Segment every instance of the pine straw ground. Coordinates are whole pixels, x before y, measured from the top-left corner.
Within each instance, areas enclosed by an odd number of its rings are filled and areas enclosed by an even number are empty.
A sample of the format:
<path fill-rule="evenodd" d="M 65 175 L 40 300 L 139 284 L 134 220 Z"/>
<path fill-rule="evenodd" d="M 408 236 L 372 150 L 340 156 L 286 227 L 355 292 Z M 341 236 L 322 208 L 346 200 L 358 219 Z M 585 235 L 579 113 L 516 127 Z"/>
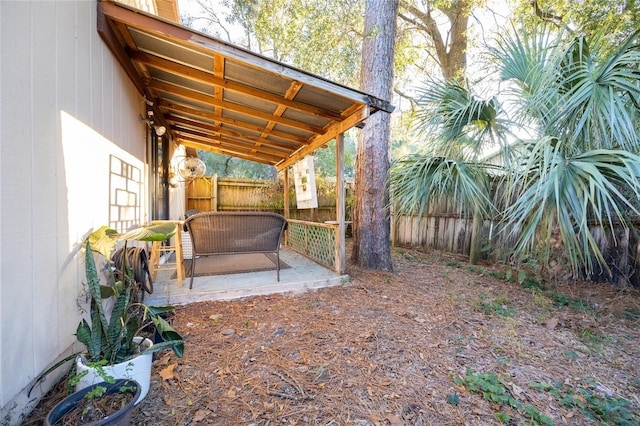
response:
<path fill-rule="evenodd" d="M 282 425 L 492 425 L 509 416 L 509 424 L 549 424 L 544 415 L 558 425 L 615 424 L 614 420 L 592 420 L 617 410 L 630 419 L 627 424 L 640 424 L 640 396 L 640 292 L 601 284 L 546 284 L 544 289 L 531 290 L 495 277 L 498 269 L 490 266 L 473 266 L 448 254 L 394 248 L 394 273 L 349 268 L 350 282 L 341 286 L 304 293 L 253 297 L 242 300 L 198 303 L 178 308 L 173 323 L 186 339 L 185 357 L 178 359 L 170 352 L 163 352 L 154 363 L 150 394 L 136 409 L 133 424 L 140 425 Z M 33 414 L 27 424 L 39 424 L 46 408 L 63 395 L 55 391 Z"/>

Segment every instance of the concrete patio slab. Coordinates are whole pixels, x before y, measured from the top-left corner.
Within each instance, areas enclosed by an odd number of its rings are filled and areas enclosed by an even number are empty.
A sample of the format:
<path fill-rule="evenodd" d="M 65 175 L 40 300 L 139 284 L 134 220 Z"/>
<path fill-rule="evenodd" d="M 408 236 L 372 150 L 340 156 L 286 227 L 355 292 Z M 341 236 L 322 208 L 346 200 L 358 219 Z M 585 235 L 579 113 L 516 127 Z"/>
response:
<path fill-rule="evenodd" d="M 149 305 L 184 305 L 196 302 L 218 300 L 229 300 L 258 295 L 264 295 L 289 292 L 302 292 L 315 289 L 340 285 L 348 282 L 348 276 L 339 274 L 310 260 L 296 252 L 283 247 L 280 252 L 280 257 L 290 268 L 280 270 L 280 281 L 277 281 L 276 270 L 210 276 L 194 277 L 193 288 L 189 289 L 190 277 L 186 277 L 181 288 L 177 285 L 177 280 L 170 278 L 171 271 L 159 271 L 157 280 L 154 284 L 154 292 L 145 299 L 145 303 Z"/>

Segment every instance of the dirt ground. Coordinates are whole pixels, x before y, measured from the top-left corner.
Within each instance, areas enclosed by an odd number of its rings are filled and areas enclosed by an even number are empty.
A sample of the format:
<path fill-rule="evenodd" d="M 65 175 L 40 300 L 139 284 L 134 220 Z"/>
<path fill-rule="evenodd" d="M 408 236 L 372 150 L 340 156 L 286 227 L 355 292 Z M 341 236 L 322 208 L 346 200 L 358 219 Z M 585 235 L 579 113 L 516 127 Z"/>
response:
<path fill-rule="evenodd" d="M 199 303 L 177 308 L 173 323 L 186 339 L 185 357 L 178 359 L 170 352 L 162 352 L 154 363 L 150 394 L 136 408 L 133 425 L 458 425 L 529 424 L 583 425 L 588 424 L 640 424 L 640 292 L 594 283 L 546 283 L 538 288 L 505 281 L 499 266 L 469 265 L 464 259 L 443 253 L 393 249 L 394 273 L 349 268 L 350 282 L 340 286 L 299 294 L 261 296 L 232 301 Z M 60 384 L 24 424 L 40 424 L 47 408 L 63 396 Z"/>

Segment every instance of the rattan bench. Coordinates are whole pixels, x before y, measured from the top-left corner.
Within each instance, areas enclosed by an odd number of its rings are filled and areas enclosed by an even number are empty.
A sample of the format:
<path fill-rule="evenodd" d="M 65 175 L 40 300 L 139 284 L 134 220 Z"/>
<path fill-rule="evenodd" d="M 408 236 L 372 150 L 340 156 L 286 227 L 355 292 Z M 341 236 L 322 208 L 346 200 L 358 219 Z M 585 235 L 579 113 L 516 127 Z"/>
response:
<path fill-rule="evenodd" d="M 191 237 L 192 249 L 191 273 L 190 289 L 192 287 L 197 256 L 205 256 L 229 254 L 258 253 L 275 253 L 277 261 L 277 280 L 279 281 L 280 264 L 279 251 L 282 235 L 287 226 L 287 221 L 282 215 L 268 212 L 205 212 L 192 215 L 185 220 L 184 225 Z"/>

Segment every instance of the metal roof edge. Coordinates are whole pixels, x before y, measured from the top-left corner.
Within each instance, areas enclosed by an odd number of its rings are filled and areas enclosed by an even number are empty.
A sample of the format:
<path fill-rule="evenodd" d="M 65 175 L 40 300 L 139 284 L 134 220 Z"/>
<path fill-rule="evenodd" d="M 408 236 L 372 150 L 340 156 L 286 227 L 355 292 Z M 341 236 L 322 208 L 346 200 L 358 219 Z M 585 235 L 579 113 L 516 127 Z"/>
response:
<path fill-rule="evenodd" d="M 99 11 L 115 19 L 113 7 L 129 11 L 146 17 L 153 20 L 162 22 L 188 34 L 188 39 L 183 37 L 183 40 L 213 51 L 218 52 L 232 59 L 288 77 L 318 88 L 329 91 L 355 101 L 364 103 L 378 110 L 391 113 L 395 110 L 394 106 L 388 101 L 336 82 L 264 56 L 239 46 L 224 41 L 161 17 L 154 15 L 133 7 L 111 0 L 98 0 Z"/>

